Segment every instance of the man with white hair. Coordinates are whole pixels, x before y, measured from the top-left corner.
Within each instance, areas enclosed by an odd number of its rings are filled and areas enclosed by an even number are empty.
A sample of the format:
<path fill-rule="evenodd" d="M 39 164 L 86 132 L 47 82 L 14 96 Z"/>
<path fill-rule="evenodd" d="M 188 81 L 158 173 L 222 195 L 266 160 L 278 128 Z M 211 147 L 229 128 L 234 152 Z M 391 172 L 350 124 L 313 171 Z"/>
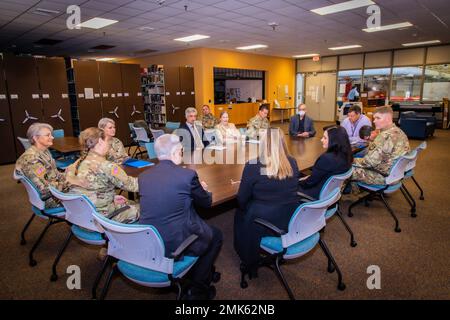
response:
<path fill-rule="evenodd" d="M 174 133 L 182 137 L 182 143 L 185 151 L 192 151 L 202 149 L 208 145 L 209 143 L 204 136 L 204 132 L 202 127 L 196 125 L 197 114 L 197 110 L 192 107 L 188 107 L 185 111 L 186 122 L 181 124 L 179 128 Z"/>
<path fill-rule="evenodd" d="M 177 135 L 171 134 L 164 134 L 156 139 L 154 148 L 159 160 L 157 165 L 139 175 L 140 213 L 139 224 L 149 224 L 155 226 L 161 235 L 165 244 L 166 256 L 170 257 L 182 242 L 192 234 L 196 234 L 198 238 L 184 251 L 183 255 L 200 257 L 189 272 L 188 277 L 192 282 L 185 296 L 186 299 L 212 299 L 215 295 L 215 287 L 211 285 L 211 281 L 218 281 L 220 275 L 214 271 L 214 262 L 221 248 L 222 242 L 222 234 L 220 230 L 207 224 L 198 215 L 194 206 L 207 208 L 211 206 L 212 200 L 212 194 L 207 191 L 207 186 L 205 182 L 200 182 L 197 173 L 193 170 L 179 166 L 182 160 L 182 146 Z"/>

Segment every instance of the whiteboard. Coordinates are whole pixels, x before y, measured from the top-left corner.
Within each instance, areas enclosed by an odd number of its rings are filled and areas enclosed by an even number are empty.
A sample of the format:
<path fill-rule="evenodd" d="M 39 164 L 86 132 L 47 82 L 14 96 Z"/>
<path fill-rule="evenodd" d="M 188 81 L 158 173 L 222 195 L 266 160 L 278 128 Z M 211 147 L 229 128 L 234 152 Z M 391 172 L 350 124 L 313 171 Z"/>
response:
<path fill-rule="evenodd" d="M 229 94 L 234 95 L 230 98 L 235 98 L 239 101 L 243 101 L 247 102 L 249 98 L 255 98 L 261 100 L 262 98 L 262 80 L 225 80 L 225 87 L 227 95 Z"/>

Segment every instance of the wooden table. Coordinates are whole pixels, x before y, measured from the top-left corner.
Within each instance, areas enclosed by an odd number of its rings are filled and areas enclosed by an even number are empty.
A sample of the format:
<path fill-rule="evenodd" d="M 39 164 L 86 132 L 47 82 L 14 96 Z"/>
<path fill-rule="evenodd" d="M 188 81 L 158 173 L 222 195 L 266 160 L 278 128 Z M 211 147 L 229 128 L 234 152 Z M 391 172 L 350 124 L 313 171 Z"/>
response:
<path fill-rule="evenodd" d="M 272 110 L 276 110 L 281 111 L 281 123 L 283 123 L 284 119 L 284 113 L 285 109 L 287 112 L 288 110 L 288 114 L 290 117 L 290 111 L 289 113 L 290 110 L 294 110 L 297 108 L 293 107 L 286 107 L 282 108 L 272 108 Z"/>
<path fill-rule="evenodd" d="M 82 150 L 82 146 L 81 146 L 77 137 L 69 136 L 64 136 L 66 137 L 56 138 L 53 140 L 53 144 L 50 148 L 62 153 L 65 153 L 78 152 Z"/>

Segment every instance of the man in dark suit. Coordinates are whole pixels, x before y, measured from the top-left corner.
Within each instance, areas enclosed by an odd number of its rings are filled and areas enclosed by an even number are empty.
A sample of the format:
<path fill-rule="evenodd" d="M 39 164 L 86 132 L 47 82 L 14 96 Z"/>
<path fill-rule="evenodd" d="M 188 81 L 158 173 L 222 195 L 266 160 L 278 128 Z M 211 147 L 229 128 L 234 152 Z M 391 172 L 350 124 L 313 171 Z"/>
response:
<path fill-rule="evenodd" d="M 207 186 L 205 182 L 200 182 L 197 174 L 194 170 L 183 168 L 179 165 L 182 159 L 182 146 L 177 135 L 166 134 L 159 137 L 155 143 L 155 151 L 160 162 L 154 167 L 139 174 L 140 212 L 139 223 L 153 225 L 160 233 L 164 241 L 167 257 L 188 237 L 193 233 L 199 237 L 185 250 L 185 255 L 196 256 L 199 257 L 187 276 L 194 283 L 187 292 L 187 299 L 206 299 L 213 298 L 215 294 L 215 287 L 209 284 L 214 280 L 218 280 L 218 274 L 214 270 L 214 262 L 221 248 L 222 242 L 222 234 L 220 230 L 205 223 L 198 215 L 194 206 L 207 208 L 211 206 L 212 200 L 212 194 L 207 191 Z"/>
<path fill-rule="evenodd" d="M 185 110 L 186 122 L 181 124 L 180 126 L 174 133 L 181 137 L 181 142 L 183 146 L 185 151 L 192 151 L 202 149 L 210 144 L 204 136 L 203 128 L 195 123 L 197 118 L 197 109 L 190 107 Z"/>
<path fill-rule="evenodd" d="M 315 136 L 316 132 L 314 128 L 313 120 L 306 115 L 307 108 L 305 104 L 299 104 L 297 114 L 290 118 L 289 134 L 292 136 L 304 137 L 306 138 Z"/>

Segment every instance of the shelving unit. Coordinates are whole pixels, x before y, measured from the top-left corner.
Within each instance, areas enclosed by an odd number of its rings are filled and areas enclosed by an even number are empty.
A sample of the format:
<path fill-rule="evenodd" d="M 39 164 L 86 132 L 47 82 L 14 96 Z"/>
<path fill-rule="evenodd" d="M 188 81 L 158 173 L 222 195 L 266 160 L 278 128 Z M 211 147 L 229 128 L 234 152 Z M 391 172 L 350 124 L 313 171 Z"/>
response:
<path fill-rule="evenodd" d="M 162 65 L 152 65 L 147 68 L 144 68 L 141 75 L 141 81 L 142 93 L 144 100 L 145 119 L 150 127 L 157 128 L 165 125 L 167 120 L 166 115 L 165 90 L 165 85 L 164 70 Z"/>

